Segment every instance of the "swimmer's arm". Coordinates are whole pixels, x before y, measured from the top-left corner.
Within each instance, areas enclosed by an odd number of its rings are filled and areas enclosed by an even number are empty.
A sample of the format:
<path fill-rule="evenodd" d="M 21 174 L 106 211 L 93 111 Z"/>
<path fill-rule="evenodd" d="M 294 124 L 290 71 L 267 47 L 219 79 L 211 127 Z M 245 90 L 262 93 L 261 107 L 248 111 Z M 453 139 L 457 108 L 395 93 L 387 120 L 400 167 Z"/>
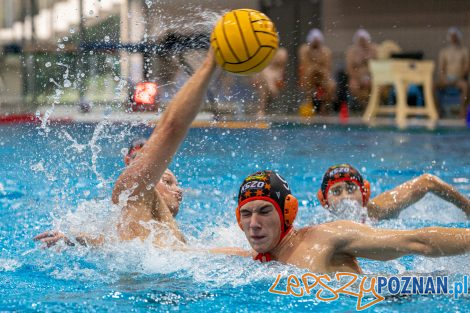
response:
<path fill-rule="evenodd" d="M 308 55 L 308 49 L 309 49 L 307 44 L 302 44 L 299 49 L 298 51 L 299 65 L 299 69 L 306 66 Z"/>
<path fill-rule="evenodd" d="M 46 231 L 34 237 L 33 240 L 43 242 L 48 248 L 55 245 L 60 241 L 64 241 L 65 244 L 69 246 L 75 246 L 75 243 L 76 242 L 83 246 L 91 246 L 95 247 L 102 246 L 105 241 L 105 237 L 102 235 L 93 236 L 88 234 L 82 233 L 75 237 L 75 242 L 73 240 L 69 239 L 66 235 L 61 232 L 57 231 Z"/>
<path fill-rule="evenodd" d="M 352 256 L 384 261 L 394 259 L 402 256 L 416 254 L 432 257 L 436 257 L 456 255 L 462 254 L 470 252 L 470 229 L 434 227 L 430 227 L 413 230 L 401 230 L 379 229 L 372 228 L 368 226 L 348 221 L 339 221 L 333 227 L 332 233 L 336 233 L 335 253 L 342 254 L 353 255 Z"/>
<path fill-rule="evenodd" d="M 201 105 L 212 74 L 215 68 L 215 63 L 212 51 L 209 52 L 203 64 L 189 79 L 175 96 L 165 111 L 157 126 L 141 151 L 140 155 L 124 171 L 117 180 L 113 192 L 113 203 L 119 203 L 119 197 L 123 191 L 130 191 L 130 196 L 138 197 L 134 201 L 144 201 L 148 200 L 153 201 L 153 188 L 150 188 L 160 179 L 185 136 L 191 123 L 197 115 Z"/>
<path fill-rule="evenodd" d="M 253 256 L 253 253 L 250 251 L 235 247 L 229 247 L 211 248 L 207 249 L 201 248 L 194 248 L 186 246 L 179 246 L 181 247 L 176 247 L 173 249 L 186 252 L 208 253 L 213 254 L 218 254 L 229 255 L 234 256 L 249 257 Z"/>
<path fill-rule="evenodd" d="M 355 74 L 355 67 L 354 58 L 353 53 L 354 55 L 354 49 L 351 47 L 350 47 L 346 50 L 345 54 L 346 64 L 346 71 L 347 75 L 352 76 Z M 357 77 L 357 74 L 356 75 Z"/>
<path fill-rule="evenodd" d="M 298 52 L 298 56 L 299 62 L 298 67 L 299 83 L 302 87 L 306 86 L 306 70 L 308 59 L 307 61 L 308 45 L 304 44 L 302 44 L 299 49 Z"/>
<path fill-rule="evenodd" d="M 463 211 L 470 217 L 470 200 L 460 193 L 452 186 L 433 175 L 429 174 L 424 174 L 417 178 L 406 182 L 389 191 L 382 193 L 370 201 L 368 205 L 368 212 L 370 217 L 380 219 L 392 218 L 398 216 L 401 211 L 420 200 L 429 192 L 431 192 L 443 199 L 455 205 Z"/>
<path fill-rule="evenodd" d="M 221 254 L 228 255 L 246 257 L 250 257 L 254 254 L 250 251 L 239 248 L 229 247 L 224 247 L 222 248 L 212 248 L 208 250 L 209 253 L 216 254 Z"/>
<path fill-rule="evenodd" d="M 438 77 L 439 81 L 441 81 L 445 79 L 446 73 L 446 60 L 444 50 L 442 50 L 439 52 L 438 63 Z"/>
<path fill-rule="evenodd" d="M 469 65 L 470 67 L 469 54 L 467 48 L 464 52 L 463 63 L 463 70 L 462 68 L 463 77 L 466 78 L 469 73 Z"/>
<path fill-rule="evenodd" d="M 329 48 L 325 47 L 326 53 L 326 67 L 329 72 L 328 73 L 328 79 L 329 77 L 333 71 L 332 54 L 331 50 Z"/>
<path fill-rule="evenodd" d="M 102 246 L 105 242 L 105 237 L 101 234 L 100 234 L 96 236 L 89 235 L 89 234 L 82 233 L 75 237 L 76 241 L 80 244 L 84 246 L 90 246 L 97 247 Z"/>

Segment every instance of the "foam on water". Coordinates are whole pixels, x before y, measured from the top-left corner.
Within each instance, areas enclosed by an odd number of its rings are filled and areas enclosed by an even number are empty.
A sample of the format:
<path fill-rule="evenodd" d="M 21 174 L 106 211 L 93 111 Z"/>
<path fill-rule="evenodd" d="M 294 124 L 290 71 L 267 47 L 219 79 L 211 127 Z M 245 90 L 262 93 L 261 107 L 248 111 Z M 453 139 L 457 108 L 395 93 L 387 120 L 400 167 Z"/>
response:
<path fill-rule="evenodd" d="M 0 258 L 0 272 L 5 272 L 14 271 L 21 266 L 21 263 L 18 261 L 14 259 L 6 259 Z"/>

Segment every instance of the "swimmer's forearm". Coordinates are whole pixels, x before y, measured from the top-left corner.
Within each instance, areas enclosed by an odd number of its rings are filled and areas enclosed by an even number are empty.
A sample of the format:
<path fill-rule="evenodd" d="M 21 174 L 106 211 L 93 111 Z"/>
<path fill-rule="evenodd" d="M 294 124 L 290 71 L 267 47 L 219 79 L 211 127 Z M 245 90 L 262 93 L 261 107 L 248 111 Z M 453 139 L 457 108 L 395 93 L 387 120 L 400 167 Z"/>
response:
<path fill-rule="evenodd" d="M 212 248 L 208 250 L 209 253 L 216 254 L 220 254 L 229 255 L 246 257 L 250 257 L 252 254 L 250 251 L 239 248 L 228 247 L 224 247 L 222 248 Z"/>
<path fill-rule="evenodd" d="M 415 231 L 416 235 L 413 241 L 417 248 L 416 254 L 417 253 L 427 256 L 434 257 L 457 255 L 470 252 L 470 229 L 469 229 L 434 227 L 420 229 Z"/>
<path fill-rule="evenodd" d="M 75 237 L 76 242 L 77 242 L 81 245 L 87 247 L 89 246 L 98 247 L 103 245 L 105 241 L 105 237 L 102 235 L 95 236 L 91 236 L 87 234 L 82 233 Z"/>
<path fill-rule="evenodd" d="M 176 250 L 185 252 L 204 253 L 219 254 L 235 256 L 249 257 L 253 255 L 250 251 L 235 247 L 228 247 L 212 248 L 206 249 L 208 248 L 197 248 L 185 246 L 180 246 L 176 247 L 172 247 Z"/>
<path fill-rule="evenodd" d="M 334 244 L 338 244 L 338 252 L 344 253 L 357 257 L 361 257 L 384 261 L 394 259 L 402 256 L 416 254 L 433 257 L 449 256 L 462 254 L 470 252 L 470 229 L 434 227 L 429 227 L 413 230 L 403 230 L 381 229 L 373 228 L 368 226 L 347 221 L 340 221 L 335 223 L 336 227 L 332 231 L 337 233 L 339 240 Z"/>
<path fill-rule="evenodd" d="M 453 204 L 462 210 L 466 213 L 467 217 L 470 217 L 470 199 L 461 194 L 457 189 L 443 181 L 437 177 L 430 175 L 428 176 L 429 182 L 429 191 L 435 194 L 441 198 Z"/>
<path fill-rule="evenodd" d="M 402 256 L 416 254 L 431 257 L 440 257 L 464 254 L 470 252 L 470 229 L 435 227 L 428 227 L 414 230 L 375 230 L 376 235 L 369 238 L 362 238 L 363 244 L 359 251 L 366 252 L 356 254 L 356 256 L 382 260 L 391 260 Z M 366 240 L 375 240 L 375 242 L 368 241 Z"/>
<path fill-rule="evenodd" d="M 455 188 L 433 175 L 429 174 L 424 174 L 416 178 L 406 182 L 389 191 L 384 192 L 370 201 L 368 205 L 368 212 L 370 217 L 381 219 L 393 218 L 399 215 L 401 211 L 422 199 L 428 192 L 432 192 L 441 198 L 455 205 L 461 209 L 470 217 L 470 200 L 458 192 Z"/>

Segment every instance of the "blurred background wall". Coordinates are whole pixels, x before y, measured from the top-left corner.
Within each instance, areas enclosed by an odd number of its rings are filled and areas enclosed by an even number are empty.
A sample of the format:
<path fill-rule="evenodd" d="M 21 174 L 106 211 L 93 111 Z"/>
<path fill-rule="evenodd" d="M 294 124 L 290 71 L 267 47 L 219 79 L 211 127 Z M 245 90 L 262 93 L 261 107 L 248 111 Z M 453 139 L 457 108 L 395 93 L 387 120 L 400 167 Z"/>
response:
<path fill-rule="evenodd" d="M 0 110 L 7 111 L 26 107 L 30 110 L 40 103 L 48 103 L 58 86 L 69 88 L 55 98 L 57 103 L 82 101 L 83 94 L 79 94 L 79 86 L 90 97 L 98 97 L 96 101 L 117 101 L 115 91 L 119 86 L 116 76 L 143 78 L 145 65 L 142 55 L 131 51 L 123 52 L 112 50 L 94 53 L 87 50 L 85 56 L 78 48 L 79 44 L 146 43 L 159 40 L 170 32 L 179 32 L 183 34 L 208 33 L 218 16 L 225 10 L 244 7 L 262 10 L 274 20 L 279 31 L 282 45 L 287 48 L 290 56 L 287 77 L 287 84 L 292 92 L 283 100 L 296 105 L 298 101 L 296 90 L 297 50 L 312 27 L 320 27 L 325 35 L 325 42 L 333 51 L 335 71 L 344 67 L 344 50 L 351 44 L 353 35 L 359 26 L 367 28 L 376 44 L 388 39 L 396 41 L 404 51 L 422 51 L 426 59 L 436 60 L 439 49 L 446 44 L 446 31 L 451 26 L 457 26 L 463 33 L 463 44 L 470 47 L 470 4 L 468 0 L 374 0 L 203 0 L 195 2 L 178 0 L 0 0 Z M 165 65 L 154 64 L 151 71 L 157 71 Z M 102 81 L 96 82 L 89 77 L 99 77 Z M 71 85 L 63 80 L 66 74 Z M 124 101 L 125 91 L 119 100 Z M 80 26 L 80 15 L 83 22 Z"/>

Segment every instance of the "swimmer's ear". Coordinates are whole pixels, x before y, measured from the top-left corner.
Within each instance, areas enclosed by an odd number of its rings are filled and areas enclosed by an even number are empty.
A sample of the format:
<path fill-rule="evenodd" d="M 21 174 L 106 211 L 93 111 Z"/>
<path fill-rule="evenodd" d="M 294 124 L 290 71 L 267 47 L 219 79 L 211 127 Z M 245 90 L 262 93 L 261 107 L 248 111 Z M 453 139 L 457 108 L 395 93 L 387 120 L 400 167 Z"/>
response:
<path fill-rule="evenodd" d="M 317 197 L 323 207 L 328 207 L 328 203 L 323 194 L 322 190 L 320 188 L 317 193 Z"/>
<path fill-rule="evenodd" d="M 286 198 L 284 204 L 284 222 L 287 228 L 289 228 L 293 223 L 296 217 L 298 210 L 298 201 L 292 194 L 288 194 Z"/>
<path fill-rule="evenodd" d="M 370 198 L 371 190 L 370 186 L 370 182 L 366 180 L 364 180 L 363 193 L 363 206 L 366 206 Z"/>

